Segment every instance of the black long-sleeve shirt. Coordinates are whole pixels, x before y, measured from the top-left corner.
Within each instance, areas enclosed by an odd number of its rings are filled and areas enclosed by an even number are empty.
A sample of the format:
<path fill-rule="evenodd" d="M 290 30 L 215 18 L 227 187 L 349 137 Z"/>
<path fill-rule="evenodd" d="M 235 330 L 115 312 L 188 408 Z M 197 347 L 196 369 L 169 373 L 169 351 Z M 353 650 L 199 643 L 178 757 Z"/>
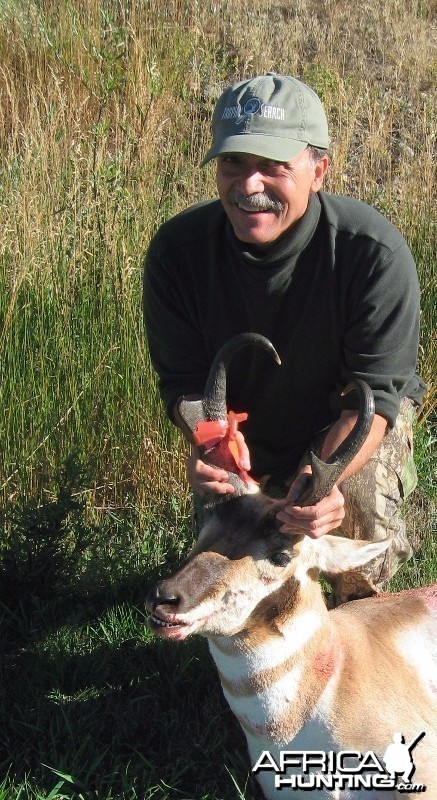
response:
<path fill-rule="evenodd" d="M 421 404 L 425 386 L 415 372 L 418 346 L 419 290 L 414 260 L 400 232 L 377 211 L 357 200 L 321 192 L 312 196 L 305 215 L 290 231 L 263 253 L 236 239 L 219 199 L 195 205 L 164 223 L 153 238 L 147 254 L 144 277 L 144 311 L 151 359 L 159 377 L 160 391 L 169 416 L 181 394 L 202 393 L 213 357 L 224 343 L 239 332 L 253 331 L 269 337 L 283 360 L 279 368 L 265 352 L 253 347 L 244 348 L 233 358 L 228 371 L 228 407 L 236 412 L 247 411 L 250 417 L 242 429 L 251 452 L 253 474 L 290 475 L 312 437 L 336 419 L 343 408 L 353 407 L 353 392 L 342 399 L 339 392 L 354 376 L 365 379 L 374 392 L 376 411 L 393 424 L 398 413 L 400 397 L 407 396 Z"/>

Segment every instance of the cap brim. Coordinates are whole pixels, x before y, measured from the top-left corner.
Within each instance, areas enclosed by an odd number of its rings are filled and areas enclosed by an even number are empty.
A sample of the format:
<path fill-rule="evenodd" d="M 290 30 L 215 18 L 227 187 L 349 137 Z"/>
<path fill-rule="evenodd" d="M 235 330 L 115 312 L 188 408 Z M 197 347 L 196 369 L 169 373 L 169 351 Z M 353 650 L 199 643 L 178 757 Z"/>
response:
<path fill-rule="evenodd" d="M 282 137 L 269 136 L 265 134 L 255 134 L 247 133 L 227 137 L 212 145 L 201 162 L 200 166 L 203 166 L 211 160 L 219 155 L 227 153 L 243 153 L 256 155 L 261 157 L 279 161 L 288 161 L 303 152 L 309 144 L 305 141 L 286 139 Z"/>

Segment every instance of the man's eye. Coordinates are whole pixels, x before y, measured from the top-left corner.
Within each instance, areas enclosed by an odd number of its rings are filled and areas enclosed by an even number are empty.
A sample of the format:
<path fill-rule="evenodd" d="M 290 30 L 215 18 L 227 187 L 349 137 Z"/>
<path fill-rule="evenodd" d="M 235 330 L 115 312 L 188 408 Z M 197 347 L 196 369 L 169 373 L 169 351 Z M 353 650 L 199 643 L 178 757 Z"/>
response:
<path fill-rule="evenodd" d="M 264 171 L 270 175 L 278 175 L 282 174 L 284 170 L 285 162 L 280 162 L 272 160 L 265 161 Z"/>

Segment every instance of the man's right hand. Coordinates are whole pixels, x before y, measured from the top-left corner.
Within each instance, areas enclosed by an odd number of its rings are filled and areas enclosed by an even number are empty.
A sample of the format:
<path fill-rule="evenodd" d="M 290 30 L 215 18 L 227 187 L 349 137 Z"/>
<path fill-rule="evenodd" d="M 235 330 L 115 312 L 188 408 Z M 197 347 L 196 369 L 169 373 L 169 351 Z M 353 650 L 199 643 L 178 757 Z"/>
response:
<path fill-rule="evenodd" d="M 231 484 L 227 483 L 228 477 L 228 473 L 220 468 L 217 468 L 203 462 L 199 457 L 197 453 L 193 451 L 186 461 L 188 482 L 189 482 L 193 490 L 197 495 L 202 496 L 206 494 L 232 494 L 234 490 Z"/>
<path fill-rule="evenodd" d="M 190 484 L 195 493 L 201 496 L 208 494 L 234 494 L 234 488 L 228 481 L 228 472 L 223 469 L 204 462 L 200 457 L 200 452 L 199 448 L 193 445 L 191 455 L 186 459 L 187 473 L 187 477 Z M 250 470 L 250 458 L 248 448 L 241 432 L 237 431 L 235 440 L 237 444 L 239 457 L 238 462 L 240 468 L 246 471 Z"/>

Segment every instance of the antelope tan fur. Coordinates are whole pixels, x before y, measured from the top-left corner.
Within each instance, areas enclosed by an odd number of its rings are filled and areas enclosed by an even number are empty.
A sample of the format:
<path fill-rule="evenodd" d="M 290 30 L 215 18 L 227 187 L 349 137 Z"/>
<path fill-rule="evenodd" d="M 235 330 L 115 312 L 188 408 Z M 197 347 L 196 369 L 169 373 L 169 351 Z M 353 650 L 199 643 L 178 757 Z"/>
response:
<path fill-rule="evenodd" d="M 424 732 L 413 752 L 415 771 L 411 780 L 426 787 L 425 799 L 437 800 L 437 585 L 349 602 L 328 612 L 318 580 L 319 570 L 333 575 L 358 568 L 386 550 L 387 542 L 360 542 L 329 535 L 316 539 L 301 535 L 291 536 L 280 533 L 276 515 L 284 501 L 242 491 L 241 495 L 209 506 L 196 546 L 177 573 L 153 587 L 148 598 L 150 628 L 165 639 L 182 640 L 196 632 L 206 637 L 220 676 L 225 697 L 245 733 L 252 767 L 269 752 L 277 765 L 285 751 L 306 751 L 374 753 L 383 765 L 384 754 L 396 734 L 402 734 L 407 744 Z M 298 800 L 398 800 L 419 797 L 416 793 L 394 789 L 326 788 L 318 790 L 275 788 L 275 770 L 258 769 L 256 777 L 266 800 L 288 797 Z M 338 475 L 356 451 L 354 440 L 343 447 Z M 370 407 L 365 386 L 359 388 L 362 406 Z M 299 767 L 287 766 L 287 776 L 303 773 Z M 358 441 L 363 441 L 363 433 L 358 431 Z M 320 485 L 311 488 L 319 494 Z"/>

